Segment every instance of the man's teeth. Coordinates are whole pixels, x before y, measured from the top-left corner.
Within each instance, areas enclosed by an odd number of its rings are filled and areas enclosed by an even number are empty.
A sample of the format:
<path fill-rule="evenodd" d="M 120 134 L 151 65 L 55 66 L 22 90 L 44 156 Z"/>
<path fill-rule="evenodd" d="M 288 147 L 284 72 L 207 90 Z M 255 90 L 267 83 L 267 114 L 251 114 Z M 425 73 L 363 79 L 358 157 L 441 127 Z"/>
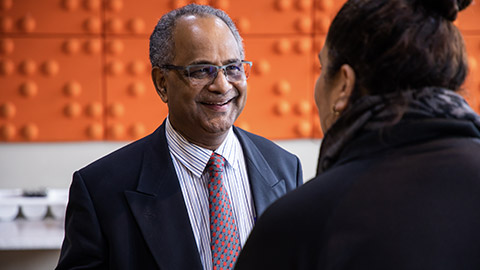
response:
<path fill-rule="evenodd" d="M 229 100 L 223 103 L 216 103 L 206 102 L 206 104 L 211 105 L 216 105 L 221 106 L 226 104 L 231 100 Z"/>

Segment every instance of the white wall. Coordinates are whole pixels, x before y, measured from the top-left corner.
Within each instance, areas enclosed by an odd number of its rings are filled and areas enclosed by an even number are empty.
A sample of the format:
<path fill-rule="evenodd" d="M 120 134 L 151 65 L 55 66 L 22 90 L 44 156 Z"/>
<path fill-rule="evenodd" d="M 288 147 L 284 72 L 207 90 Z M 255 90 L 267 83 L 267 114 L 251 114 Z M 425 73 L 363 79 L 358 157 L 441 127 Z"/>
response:
<path fill-rule="evenodd" d="M 106 142 L 80 142 L 78 143 L 10 143 L 0 144 L 0 188 L 28 188 L 30 189 L 43 187 L 60 188 L 68 188 L 71 180 L 72 173 L 76 170 L 82 167 L 104 155 L 124 145 L 126 143 Z"/>
<path fill-rule="evenodd" d="M 0 144 L 0 189 L 21 188 L 33 189 L 45 187 L 48 188 L 68 188 L 70 184 L 72 173 L 76 170 L 126 144 L 125 142 L 81 142 L 77 143 L 6 143 Z M 292 140 L 276 141 L 276 143 L 299 157 L 302 163 L 304 172 L 304 179 L 307 180 L 313 177 L 315 173 L 320 143 L 320 140 Z"/>

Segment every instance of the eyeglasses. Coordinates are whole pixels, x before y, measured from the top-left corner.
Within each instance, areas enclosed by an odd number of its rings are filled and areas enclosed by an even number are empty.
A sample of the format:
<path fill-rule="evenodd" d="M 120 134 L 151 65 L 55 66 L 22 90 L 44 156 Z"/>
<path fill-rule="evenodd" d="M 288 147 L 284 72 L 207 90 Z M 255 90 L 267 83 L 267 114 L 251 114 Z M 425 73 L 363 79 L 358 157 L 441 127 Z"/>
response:
<path fill-rule="evenodd" d="M 252 64 L 252 62 L 248 61 L 240 61 L 220 66 L 208 64 L 198 64 L 185 66 L 165 65 L 161 66 L 161 68 L 169 70 L 177 70 L 184 71 L 184 76 L 188 78 L 190 82 L 193 86 L 204 86 L 212 83 L 216 78 L 218 74 L 219 70 L 223 70 L 227 81 L 233 83 L 245 80 L 248 78 Z"/>

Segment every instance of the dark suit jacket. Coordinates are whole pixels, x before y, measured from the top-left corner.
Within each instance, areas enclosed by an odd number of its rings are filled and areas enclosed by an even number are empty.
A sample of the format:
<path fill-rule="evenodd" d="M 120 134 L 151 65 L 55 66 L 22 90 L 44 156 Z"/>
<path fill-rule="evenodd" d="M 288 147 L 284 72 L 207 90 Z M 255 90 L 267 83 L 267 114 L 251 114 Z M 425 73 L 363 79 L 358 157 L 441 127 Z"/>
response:
<path fill-rule="evenodd" d="M 65 237 L 57 269 L 203 269 L 182 194 L 168 148 L 165 133 L 165 124 L 162 124 L 155 132 L 106 156 L 74 173 L 66 215 L 65 228 Z M 243 149 L 256 212 L 258 216 L 273 202 L 302 183 L 302 174 L 301 165 L 297 157 L 285 151 L 270 141 L 237 128 L 233 128 Z"/>

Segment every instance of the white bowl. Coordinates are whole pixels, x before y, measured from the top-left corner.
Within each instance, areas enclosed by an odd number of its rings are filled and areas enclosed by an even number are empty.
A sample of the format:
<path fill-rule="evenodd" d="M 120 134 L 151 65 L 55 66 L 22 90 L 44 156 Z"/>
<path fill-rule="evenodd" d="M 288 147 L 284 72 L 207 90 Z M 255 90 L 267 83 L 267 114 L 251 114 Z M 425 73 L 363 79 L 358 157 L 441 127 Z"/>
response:
<path fill-rule="evenodd" d="M 60 220 L 64 219 L 66 210 L 66 205 L 64 204 L 52 204 L 48 207 L 50 207 L 50 212 L 54 219 Z"/>
<path fill-rule="evenodd" d="M 19 206 L 16 204 L 0 204 L 0 221 L 10 221 L 14 220 L 17 216 L 19 211 Z"/>
<path fill-rule="evenodd" d="M 33 221 L 35 221 L 42 220 L 46 215 L 48 210 L 48 206 L 45 204 L 27 204 L 21 206 L 21 210 L 26 219 Z"/>

